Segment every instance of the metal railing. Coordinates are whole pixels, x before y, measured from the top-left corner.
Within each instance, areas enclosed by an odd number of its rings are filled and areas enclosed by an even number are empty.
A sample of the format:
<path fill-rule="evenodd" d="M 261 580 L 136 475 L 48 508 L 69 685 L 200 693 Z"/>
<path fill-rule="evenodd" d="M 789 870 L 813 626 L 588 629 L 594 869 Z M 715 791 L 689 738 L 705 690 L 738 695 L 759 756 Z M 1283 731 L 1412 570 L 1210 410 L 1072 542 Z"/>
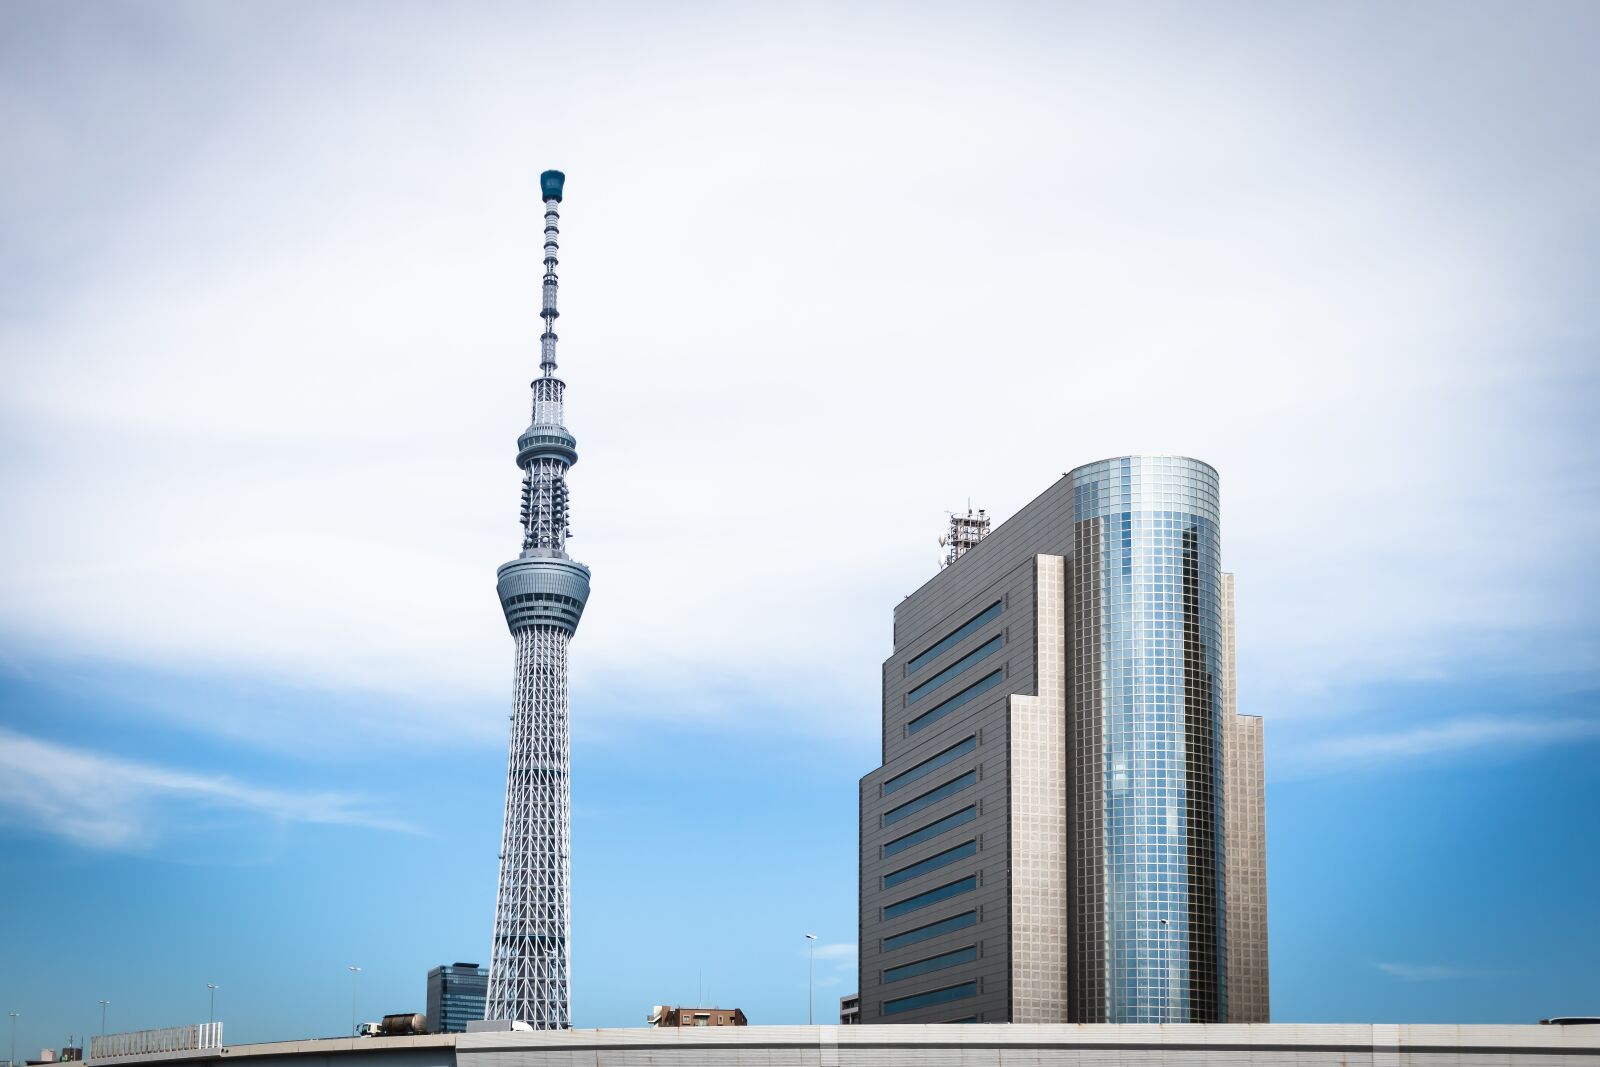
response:
<path fill-rule="evenodd" d="M 91 1040 L 89 1054 L 90 1060 L 222 1048 L 222 1022 L 207 1023 L 95 1036 Z"/>

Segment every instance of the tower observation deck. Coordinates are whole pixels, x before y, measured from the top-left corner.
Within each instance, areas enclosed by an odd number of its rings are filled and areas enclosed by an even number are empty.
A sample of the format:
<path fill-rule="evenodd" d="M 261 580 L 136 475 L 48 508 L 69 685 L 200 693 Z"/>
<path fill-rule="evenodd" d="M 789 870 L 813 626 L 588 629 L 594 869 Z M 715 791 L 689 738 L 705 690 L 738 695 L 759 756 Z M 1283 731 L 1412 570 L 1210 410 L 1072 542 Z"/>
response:
<path fill-rule="evenodd" d="M 532 381 L 532 419 L 517 441 L 517 465 L 523 471 L 521 517 L 523 531 L 521 555 L 498 569 L 498 594 L 515 646 L 515 668 L 502 848 L 485 1019 L 524 1022 L 536 1029 L 569 1029 L 570 865 L 569 714 L 567 652 L 589 595 L 589 568 L 568 558 L 565 541 L 570 535 L 567 472 L 577 461 L 576 440 L 564 425 L 564 382 L 556 376 L 557 260 L 560 205 L 563 197 L 564 173 L 552 170 L 540 175 L 545 210 L 540 375 Z"/>

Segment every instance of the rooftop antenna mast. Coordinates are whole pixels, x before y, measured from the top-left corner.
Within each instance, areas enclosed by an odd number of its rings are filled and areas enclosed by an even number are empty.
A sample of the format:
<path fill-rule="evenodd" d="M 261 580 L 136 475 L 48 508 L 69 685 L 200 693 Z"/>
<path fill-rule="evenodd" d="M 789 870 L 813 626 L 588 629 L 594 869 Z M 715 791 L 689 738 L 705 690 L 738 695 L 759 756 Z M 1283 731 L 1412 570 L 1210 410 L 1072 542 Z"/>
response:
<path fill-rule="evenodd" d="M 947 533 L 939 538 L 938 543 L 945 551 L 940 568 L 950 565 L 988 536 L 992 522 L 984 509 L 973 510 L 969 499 L 965 513 L 949 512 L 949 523 Z"/>

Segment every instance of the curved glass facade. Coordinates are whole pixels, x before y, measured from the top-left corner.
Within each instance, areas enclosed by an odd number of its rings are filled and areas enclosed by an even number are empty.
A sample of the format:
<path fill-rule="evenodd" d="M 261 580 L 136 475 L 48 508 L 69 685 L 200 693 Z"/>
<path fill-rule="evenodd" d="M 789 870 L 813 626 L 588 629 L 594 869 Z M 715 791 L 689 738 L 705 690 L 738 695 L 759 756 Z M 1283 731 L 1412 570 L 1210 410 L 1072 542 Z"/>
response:
<path fill-rule="evenodd" d="M 1077 1018 L 1122 1022 L 1214 1022 L 1226 1020 L 1223 888 L 1223 697 L 1220 683 L 1221 579 L 1217 473 L 1205 463 L 1183 457 L 1139 456 L 1100 461 L 1073 471 L 1074 537 L 1070 771 L 1074 950 L 1070 986 Z"/>

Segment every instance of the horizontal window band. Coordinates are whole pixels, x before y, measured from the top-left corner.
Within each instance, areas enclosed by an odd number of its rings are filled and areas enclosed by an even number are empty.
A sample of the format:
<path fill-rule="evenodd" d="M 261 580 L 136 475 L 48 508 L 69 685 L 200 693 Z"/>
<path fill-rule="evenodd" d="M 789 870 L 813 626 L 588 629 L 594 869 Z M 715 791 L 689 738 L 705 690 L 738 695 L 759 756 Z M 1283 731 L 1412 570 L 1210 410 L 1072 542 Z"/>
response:
<path fill-rule="evenodd" d="M 883 951 L 887 952 L 912 944 L 931 939 L 953 931 L 973 926 L 978 922 L 977 912 L 973 910 L 885 938 L 882 943 Z"/>
<path fill-rule="evenodd" d="M 885 813 L 882 825 L 888 826 L 909 817 L 917 812 L 970 787 L 977 781 L 978 771 L 974 769 L 931 790 Z"/>
<path fill-rule="evenodd" d="M 1004 635 L 997 635 L 983 645 L 968 654 L 908 692 L 907 697 L 908 704 L 914 702 L 961 674 L 1002 647 L 1004 643 Z"/>
<path fill-rule="evenodd" d="M 976 854 L 978 842 L 974 839 L 884 876 L 882 887 L 888 889 Z"/>
<path fill-rule="evenodd" d="M 965 754 L 975 750 L 978 742 L 976 735 L 972 735 L 908 770 L 884 782 L 883 787 L 883 794 L 892 793 L 938 769 Z"/>
<path fill-rule="evenodd" d="M 977 875 L 972 875 L 883 907 L 883 919 L 887 920 L 975 890 L 978 882 Z"/>
<path fill-rule="evenodd" d="M 883 983 L 889 983 L 967 963 L 977 959 L 977 947 L 972 945 L 935 956 L 883 970 Z"/>
<path fill-rule="evenodd" d="M 975 996 L 977 992 L 977 983 L 974 981 L 891 1000 L 887 1000 L 882 1003 L 882 1014 L 889 1015 Z"/>
<path fill-rule="evenodd" d="M 915 733 L 930 726 L 999 684 L 1004 678 L 1004 668 L 991 673 L 945 701 L 914 719 L 908 725 L 909 733 Z"/>
<path fill-rule="evenodd" d="M 889 842 L 883 846 L 882 855 L 885 859 L 957 827 L 973 821 L 977 818 L 976 804 L 970 806 L 938 820 L 918 830 Z"/>
<path fill-rule="evenodd" d="M 907 666 L 907 674 L 914 672 L 987 623 L 1000 615 L 1003 608 L 1003 601 L 996 601 L 977 615 L 910 661 Z"/>

